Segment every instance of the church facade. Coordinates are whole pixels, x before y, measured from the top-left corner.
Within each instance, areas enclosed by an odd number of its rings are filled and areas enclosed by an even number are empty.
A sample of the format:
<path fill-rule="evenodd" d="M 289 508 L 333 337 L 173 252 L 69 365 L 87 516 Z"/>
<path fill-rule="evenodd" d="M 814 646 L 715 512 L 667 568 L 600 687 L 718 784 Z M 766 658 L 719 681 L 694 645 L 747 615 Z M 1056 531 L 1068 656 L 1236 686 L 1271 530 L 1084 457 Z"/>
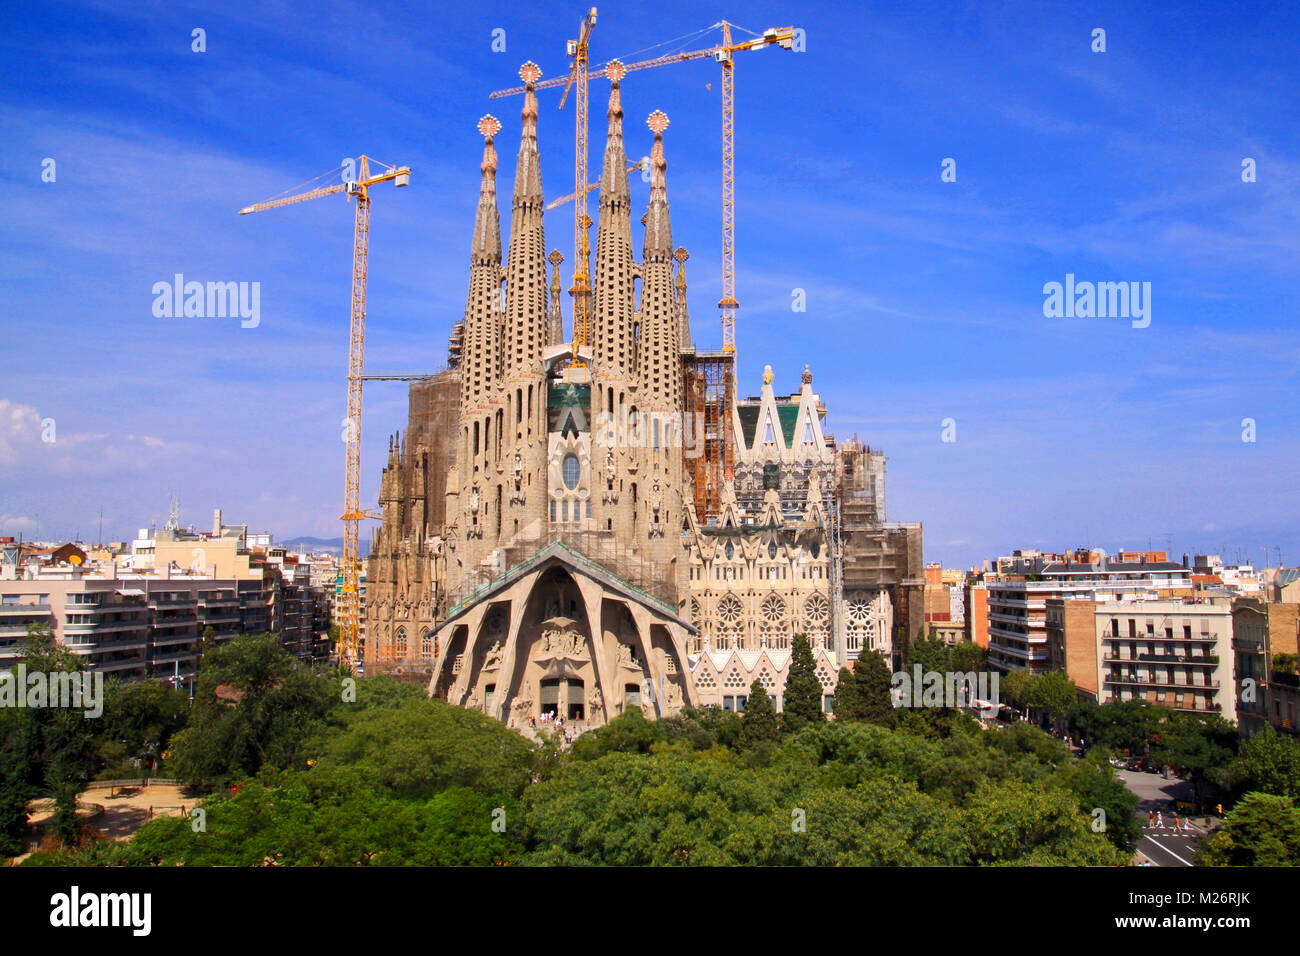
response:
<path fill-rule="evenodd" d="M 769 367 L 758 396 L 740 400 L 728 392 L 720 423 L 728 442 L 725 466 L 707 480 L 698 460 L 712 448 L 698 401 L 702 392 L 690 330 L 684 249 L 674 247 L 667 194 L 664 113 L 651 113 L 651 192 L 634 241 L 619 64 L 606 68 L 610 83 L 586 334 L 565 336 L 559 252 L 546 253 L 535 90 L 540 71 L 530 62 L 519 71 L 526 85 L 511 204 L 509 246 L 502 245 L 497 189 L 496 118 L 480 120 L 484 146 L 465 315 L 453 331 L 448 370 L 411 386 L 408 428 L 391 442 L 379 496 L 384 520 L 369 549 L 363 659 L 367 669 L 411 673 L 427 680 L 430 694 L 525 729 L 556 715 L 578 726 L 597 726 L 631 707 L 661 717 L 690 704 L 739 708 L 756 678 L 780 701 L 794 633 L 809 635 L 829 707 L 838 668 L 862 653 L 893 654 L 896 637 L 920 620 L 920 525 L 884 521 L 884 456 L 852 440 L 840 444 L 823 430 L 826 413 L 806 366 L 799 392 L 777 396 Z M 698 482 L 717 483 L 711 507 L 702 507 Z"/>

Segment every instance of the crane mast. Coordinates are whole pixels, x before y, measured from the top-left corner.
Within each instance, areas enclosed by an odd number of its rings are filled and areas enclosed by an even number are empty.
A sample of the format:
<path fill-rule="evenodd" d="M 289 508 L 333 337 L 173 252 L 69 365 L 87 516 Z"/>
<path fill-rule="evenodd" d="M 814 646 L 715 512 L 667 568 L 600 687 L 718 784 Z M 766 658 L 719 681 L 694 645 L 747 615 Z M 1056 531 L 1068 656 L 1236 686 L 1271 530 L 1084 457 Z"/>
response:
<path fill-rule="evenodd" d="M 594 6 L 582 21 L 578 39 L 568 43 L 568 51 L 574 62 L 566 82 L 565 92 L 561 99 L 560 108 L 564 105 L 570 88 L 576 87 L 575 120 L 575 260 L 573 285 L 570 291 L 574 301 L 573 365 L 580 365 L 579 349 L 587 344 L 590 302 L 590 256 L 589 231 L 592 221 L 587 214 L 587 165 L 589 41 L 596 22 L 597 12 Z"/>
<path fill-rule="evenodd" d="M 347 409 L 344 512 L 341 517 L 344 524 L 343 570 L 343 640 L 339 663 L 354 671 L 360 658 L 360 580 L 359 525 L 362 516 L 360 506 L 360 448 L 362 413 L 362 379 L 364 352 L 370 201 L 366 182 L 369 173 L 367 157 L 360 157 L 359 181 L 353 193 L 356 197 L 348 371 L 348 398 Z"/>
<path fill-rule="evenodd" d="M 735 246 L 734 89 L 734 65 L 731 53 L 731 39 L 729 22 L 722 20 L 723 44 L 716 57 L 721 65 L 722 131 L 722 278 L 723 294 L 719 302 L 722 324 L 723 352 L 735 353 L 735 315 L 739 304 L 735 297 Z"/>
<path fill-rule="evenodd" d="M 348 396 L 344 435 L 346 445 L 344 510 L 341 519 L 344 523 L 342 603 L 342 624 L 338 663 L 350 671 L 356 672 L 361 664 L 360 639 L 360 579 L 359 522 L 370 515 L 360 507 L 360 456 L 366 303 L 371 186 L 391 180 L 400 188 L 410 184 L 410 167 L 395 167 L 380 163 L 384 171 L 374 176 L 370 175 L 369 156 L 359 156 L 358 179 L 288 196 L 279 197 L 240 209 L 241 215 L 277 208 L 345 191 L 356 200 L 354 231 L 348 366 Z"/>

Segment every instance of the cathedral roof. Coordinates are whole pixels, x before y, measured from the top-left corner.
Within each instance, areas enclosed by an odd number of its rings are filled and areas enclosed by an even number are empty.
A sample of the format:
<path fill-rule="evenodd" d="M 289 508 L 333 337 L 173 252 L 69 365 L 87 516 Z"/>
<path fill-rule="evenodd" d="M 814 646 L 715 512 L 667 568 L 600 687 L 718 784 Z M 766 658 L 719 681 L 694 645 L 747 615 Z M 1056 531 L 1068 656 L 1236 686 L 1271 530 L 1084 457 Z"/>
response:
<path fill-rule="evenodd" d="M 640 604 L 656 614 L 670 617 L 693 634 L 699 629 L 681 617 L 673 605 L 657 598 L 620 577 L 602 565 L 572 549 L 559 540 L 546 546 L 530 558 L 510 569 L 495 579 L 469 592 L 450 610 L 444 627 L 474 606 L 500 592 L 522 577 L 542 569 L 546 564 L 562 564 L 570 571 L 582 574 L 605 588 Z"/>

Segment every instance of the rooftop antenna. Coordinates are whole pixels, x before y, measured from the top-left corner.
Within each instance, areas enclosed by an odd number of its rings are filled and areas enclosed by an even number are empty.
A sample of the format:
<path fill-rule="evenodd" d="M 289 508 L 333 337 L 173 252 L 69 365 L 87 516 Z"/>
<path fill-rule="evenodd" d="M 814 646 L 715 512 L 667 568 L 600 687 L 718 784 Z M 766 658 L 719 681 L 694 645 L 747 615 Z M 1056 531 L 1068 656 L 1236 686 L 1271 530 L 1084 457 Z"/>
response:
<path fill-rule="evenodd" d="M 102 520 L 103 516 L 102 505 L 99 511 L 99 513 L 98 547 L 102 548 Z"/>

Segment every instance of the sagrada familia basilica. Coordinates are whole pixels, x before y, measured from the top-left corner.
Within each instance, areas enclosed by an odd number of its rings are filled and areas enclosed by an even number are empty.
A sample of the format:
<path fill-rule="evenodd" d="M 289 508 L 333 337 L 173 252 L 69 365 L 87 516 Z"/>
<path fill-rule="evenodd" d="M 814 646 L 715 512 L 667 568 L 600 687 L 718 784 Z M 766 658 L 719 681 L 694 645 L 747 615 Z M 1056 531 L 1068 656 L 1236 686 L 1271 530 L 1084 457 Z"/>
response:
<path fill-rule="evenodd" d="M 452 331 L 449 368 L 410 386 L 408 429 L 392 439 L 379 493 L 384 522 L 373 538 L 366 573 L 363 656 L 367 672 L 387 671 L 427 680 L 430 694 L 523 728 L 555 715 L 580 726 L 597 726 L 632 707 L 659 717 L 693 704 L 739 708 L 757 678 L 780 705 L 794 634 L 810 639 L 829 709 L 838 669 L 865 652 L 892 657 L 900 639 L 921 627 L 921 525 L 885 521 L 885 457 L 855 439 L 839 442 L 825 430 L 826 413 L 806 364 L 797 391 L 778 395 L 769 366 L 757 397 L 736 395 L 735 353 L 696 351 L 689 322 L 685 248 L 674 248 L 667 191 L 664 113 L 651 113 L 651 182 L 638 255 L 634 243 L 619 64 L 612 64 L 586 334 L 564 332 L 559 252 L 546 253 L 535 90 L 540 71 L 530 62 L 519 72 L 526 85 L 506 247 L 502 244 L 497 193 L 499 121 L 488 115 L 479 122 L 484 144 L 464 318 Z"/>

